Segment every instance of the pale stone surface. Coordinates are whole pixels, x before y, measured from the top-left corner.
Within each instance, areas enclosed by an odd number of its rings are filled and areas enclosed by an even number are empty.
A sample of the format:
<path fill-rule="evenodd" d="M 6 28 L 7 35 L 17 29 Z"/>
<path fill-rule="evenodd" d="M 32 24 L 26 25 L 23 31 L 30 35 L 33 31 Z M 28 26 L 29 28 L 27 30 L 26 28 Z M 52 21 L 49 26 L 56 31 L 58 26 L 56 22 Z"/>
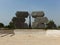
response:
<path fill-rule="evenodd" d="M 49 30 L 45 31 L 46 30 L 42 30 L 38 29 L 40 30 L 36 29 L 31 30 L 25 29 L 27 30 L 22 29 L 21 31 L 21 29 L 17 30 L 17 29 L 13 32 L 15 32 L 15 35 L 12 37 L 11 37 L 8 35 L 4 37 L 0 37 L 0 45 L 60 45 L 60 37 L 59 33 L 60 35 L 60 31 L 58 29 L 57 32 L 54 30 L 55 31 L 50 30 L 50 31 Z M 53 36 L 47 35 L 49 36 L 46 36 L 46 32 L 49 32 L 51 33 L 49 34 L 53 35 L 51 34 L 52 32 L 54 36 L 56 34 L 58 34 L 55 36 L 59 35 L 58 37 Z M 55 33 L 53 33 L 53 32 L 54 32 Z M 1 36 L 1 35 L 0 34 L 0 36 Z"/>
<path fill-rule="evenodd" d="M 52 37 L 50 36 L 55 37 L 59 37 L 60 35 L 60 30 L 47 30 L 46 33 L 46 35 Z"/>

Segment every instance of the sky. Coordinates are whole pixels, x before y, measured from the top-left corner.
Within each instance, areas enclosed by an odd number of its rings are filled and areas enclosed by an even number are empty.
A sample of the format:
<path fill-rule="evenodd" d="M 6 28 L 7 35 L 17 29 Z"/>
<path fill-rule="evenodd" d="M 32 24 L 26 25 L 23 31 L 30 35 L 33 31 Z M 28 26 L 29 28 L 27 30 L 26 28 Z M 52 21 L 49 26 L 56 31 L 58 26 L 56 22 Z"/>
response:
<path fill-rule="evenodd" d="M 60 0 L 0 0 L 0 23 L 5 23 L 3 24 L 8 25 L 11 20 L 15 15 L 16 12 L 19 11 L 28 11 L 30 13 L 33 11 L 44 11 L 46 17 L 50 20 L 54 20 L 54 22 L 58 25 L 60 25 Z M 29 22 L 28 17 L 26 21 L 28 23 Z M 34 19 L 32 17 L 32 23 Z"/>

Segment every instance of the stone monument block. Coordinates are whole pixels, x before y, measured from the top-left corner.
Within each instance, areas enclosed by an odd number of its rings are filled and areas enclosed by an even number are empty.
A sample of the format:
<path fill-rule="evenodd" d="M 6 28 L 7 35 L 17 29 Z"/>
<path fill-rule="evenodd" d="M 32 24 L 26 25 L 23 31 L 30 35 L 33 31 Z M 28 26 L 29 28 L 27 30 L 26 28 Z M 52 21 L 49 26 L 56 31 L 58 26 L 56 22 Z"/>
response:
<path fill-rule="evenodd" d="M 12 22 L 13 22 L 16 29 L 21 29 L 28 28 L 28 25 L 25 23 L 26 19 L 24 18 L 28 17 L 28 12 L 24 11 L 17 11 L 16 13 L 16 17 L 13 17 Z"/>
<path fill-rule="evenodd" d="M 34 21 L 37 22 L 43 23 L 47 23 L 48 21 L 47 17 L 36 17 Z"/>
<path fill-rule="evenodd" d="M 32 17 L 36 18 L 37 17 L 43 17 L 44 16 L 44 12 L 42 11 L 34 11 L 36 12 L 32 12 Z"/>
<path fill-rule="evenodd" d="M 28 17 L 29 13 L 25 11 L 17 11 L 16 13 L 16 17 L 21 18 L 21 17 L 25 18 Z"/>
<path fill-rule="evenodd" d="M 34 22 L 33 23 L 32 28 L 42 29 L 45 28 L 45 24 L 44 23 Z"/>
<path fill-rule="evenodd" d="M 36 12 L 32 12 L 32 17 L 35 19 L 33 23 L 32 24 L 32 28 L 45 28 L 47 26 L 45 25 L 48 21 L 47 17 L 44 17 L 44 12 L 42 11 L 34 11 Z"/>

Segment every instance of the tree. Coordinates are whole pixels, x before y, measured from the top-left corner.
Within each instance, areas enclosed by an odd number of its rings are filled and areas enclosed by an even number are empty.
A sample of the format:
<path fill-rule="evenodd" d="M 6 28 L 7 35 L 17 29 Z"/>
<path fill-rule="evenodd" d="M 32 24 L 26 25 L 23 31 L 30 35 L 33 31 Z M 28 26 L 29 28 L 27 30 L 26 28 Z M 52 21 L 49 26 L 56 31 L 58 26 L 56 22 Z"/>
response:
<path fill-rule="evenodd" d="M 58 29 L 60 29 L 60 26 L 58 26 Z"/>
<path fill-rule="evenodd" d="M 10 22 L 9 25 L 6 25 L 5 28 L 14 29 L 15 28 L 13 22 Z"/>
<path fill-rule="evenodd" d="M 50 20 L 47 24 L 47 28 L 50 29 L 56 29 L 57 27 L 53 20 Z"/>
<path fill-rule="evenodd" d="M 10 26 L 9 25 L 5 25 L 7 26 L 4 26 L 4 28 L 8 28 L 9 30 Z"/>
<path fill-rule="evenodd" d="M 4 24 L 2 23 L 0 23 L 0 28 L 3 28 L 4 26 Z"/>
<path fill-rule="evenodd" d="M 14 29 L 15 27 L 13 23 L 14 22 L 10 22 L 8 26 L 9 28 Z"/>

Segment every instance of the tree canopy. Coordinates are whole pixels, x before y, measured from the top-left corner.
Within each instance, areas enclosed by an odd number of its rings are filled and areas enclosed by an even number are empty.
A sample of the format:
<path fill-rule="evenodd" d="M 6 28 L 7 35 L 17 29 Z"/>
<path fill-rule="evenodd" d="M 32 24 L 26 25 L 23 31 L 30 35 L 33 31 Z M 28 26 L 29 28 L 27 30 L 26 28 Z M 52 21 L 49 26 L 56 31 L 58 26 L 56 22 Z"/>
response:
<path fill-rule="evenodd" d="M 0 23 L 0 28 L 3 28 L 4 26 L 4 24 L 2 23 Z"/>
<path fill-rule="evenodd" d="M 47 24 L 47 28 L 50 29 L 56 29 L 57 27 L 54 21 L 52 20 L 50 20 Z"/>

